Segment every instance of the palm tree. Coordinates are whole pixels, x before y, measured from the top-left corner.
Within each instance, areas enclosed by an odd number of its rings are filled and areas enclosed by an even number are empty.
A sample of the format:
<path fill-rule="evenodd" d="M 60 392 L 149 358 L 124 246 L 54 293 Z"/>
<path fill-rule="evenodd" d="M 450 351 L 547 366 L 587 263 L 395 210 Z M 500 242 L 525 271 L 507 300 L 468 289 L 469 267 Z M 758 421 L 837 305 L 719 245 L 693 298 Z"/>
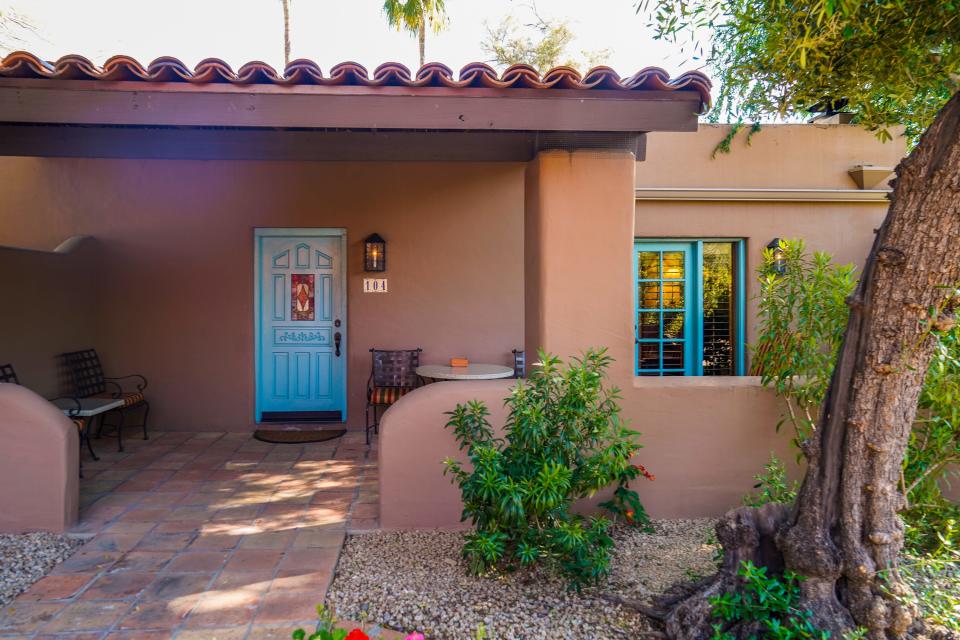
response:
<path fill-rule="evenodd" d="M 290 23 L 289 18 L 290 0 L 281 0 L 283 15 L 284 41 L 284 60 L 285 68 L 290 62 L 291 45 L 290 36 Z"/>
<path fill-rule="evenodd" d="M 425 65 L 425 51 L 426 31 L 428 26 L 436 34 L 446 27 L 448 22 L 444 0 L 384 0 L 383 10 L 387 17 L 389 25 L 399 30 L 405 30 L 418 37 L 420 66 Z"/>

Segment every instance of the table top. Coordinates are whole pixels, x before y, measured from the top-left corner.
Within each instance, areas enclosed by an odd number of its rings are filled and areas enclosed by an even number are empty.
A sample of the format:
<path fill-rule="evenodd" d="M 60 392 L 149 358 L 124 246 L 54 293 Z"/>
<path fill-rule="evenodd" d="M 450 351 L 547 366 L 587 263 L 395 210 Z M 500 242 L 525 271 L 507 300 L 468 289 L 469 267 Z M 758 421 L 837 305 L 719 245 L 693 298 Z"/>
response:
<path fill-rule="evenodd" d="M 445 380 L 484 380 L 510 378 L 515 374 L 513 368 L 494 364 L 474 363 L 464 367 L 454 367 L 443 365 L 422 365 L 416 369 L 417 375 L 426 378 Z"/>
<path fill-rule="evenodd" d="M 102 398 L 87 398 L 79 399 L 80 406 L 80 410 L 77 412 L 77 403 L 74 399 L 68 398 L 59 398 L 51 402 L 66 414 L 70 416 L 88 417 L 97 415 L 123 406 L 124 399 Z"/>

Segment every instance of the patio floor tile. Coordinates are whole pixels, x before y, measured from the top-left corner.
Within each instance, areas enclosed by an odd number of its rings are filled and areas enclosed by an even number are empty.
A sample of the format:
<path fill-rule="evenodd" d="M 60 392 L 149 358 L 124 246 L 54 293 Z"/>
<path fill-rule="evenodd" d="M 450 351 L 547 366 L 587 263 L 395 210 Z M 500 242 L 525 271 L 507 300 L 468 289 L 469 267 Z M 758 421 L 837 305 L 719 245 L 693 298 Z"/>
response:
<path fill-rule="evenodd" d="M 94 574 L 70 574 L 66 575 L 48 575 L 32 585 L 29 589 L 18 598 L 17 602 L 65 599 L 73 596 L 92 580 Z"/>
<path fill-rule="evenodd" d="M 380 510 L 375 449 L 362 445 L 363 434 L 349 433 L 342 439 L 320 445 L 274 445 L 253 440 L 248 433 L 157 432 L 148 442 L 133 438 L 121 454 L 109 440 L 97 446 L 101 461 L 84 460 L 85 479 L 81 481 L 81 519 L 71 531 L 92 535 L 78 551 L 0 612 L 0 636 L 5 640 L 20 636 L 31 639 L 110 640 L 288 638 L 295 627 L 311 628 L 334 572 L 346 531 L 375 528 Z"/>
<path fill-rule="evenodd" d="M 154 575 L 150 573 L 127 571 L 105 574 L 93 582 L 82 594 L 81 599 L 122 599 L 129 598 L 138 594 L 154 580 Z"/>
<path fill-rule="evenodd" d="M 129 609 L 131 605 L 125 602 L 116 602 L 78 601 L 67 606 L 49 623 L 43 627 L 43 632 L 60 632 L 94 630 L 100 629 L 107 630 L 117 622 Z"/>

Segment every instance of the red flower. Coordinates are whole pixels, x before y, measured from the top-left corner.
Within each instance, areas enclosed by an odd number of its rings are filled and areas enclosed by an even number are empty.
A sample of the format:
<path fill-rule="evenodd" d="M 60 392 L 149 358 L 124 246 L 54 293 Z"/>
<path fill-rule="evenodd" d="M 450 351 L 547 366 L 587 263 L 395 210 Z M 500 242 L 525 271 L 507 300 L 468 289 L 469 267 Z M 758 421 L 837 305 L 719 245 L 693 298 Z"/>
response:
<path fill-rule="evenodd" d="M 625 516 L 628 521 L 632 522 L 634 518 L 634 511 L 632 510 L 628 510 L 625 512 Z"/>
<path fill-rule="evenodd" d="M 368 636 L 360 629 L 354 629 L 346 636 L 345 640 L 370 640 Z"/>
<path fill-rule="evenodd" d="M 633 467 L 635 469 L 639 472 L 639 474 L 652 481 L 655 480 L 655 476 L 651 473 L 641 464 L 634 464 Z"/>

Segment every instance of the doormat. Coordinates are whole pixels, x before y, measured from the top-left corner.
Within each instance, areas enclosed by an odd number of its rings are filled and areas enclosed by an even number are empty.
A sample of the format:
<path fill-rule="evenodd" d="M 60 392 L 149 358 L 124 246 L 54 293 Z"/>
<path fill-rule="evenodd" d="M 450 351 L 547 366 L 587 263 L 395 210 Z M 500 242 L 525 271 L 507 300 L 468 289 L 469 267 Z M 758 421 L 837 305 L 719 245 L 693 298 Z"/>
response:
<path fill-rule="evenodd" d="M 306 430 L 302 431 L 296 430 L 282 430 L 261 429 L 254 431 L 254 438 L 267 443 L 286 444 L 301 444 L 322 442 L 335 439 L 342 436 L 346 433 L 346 429 Z"/>

